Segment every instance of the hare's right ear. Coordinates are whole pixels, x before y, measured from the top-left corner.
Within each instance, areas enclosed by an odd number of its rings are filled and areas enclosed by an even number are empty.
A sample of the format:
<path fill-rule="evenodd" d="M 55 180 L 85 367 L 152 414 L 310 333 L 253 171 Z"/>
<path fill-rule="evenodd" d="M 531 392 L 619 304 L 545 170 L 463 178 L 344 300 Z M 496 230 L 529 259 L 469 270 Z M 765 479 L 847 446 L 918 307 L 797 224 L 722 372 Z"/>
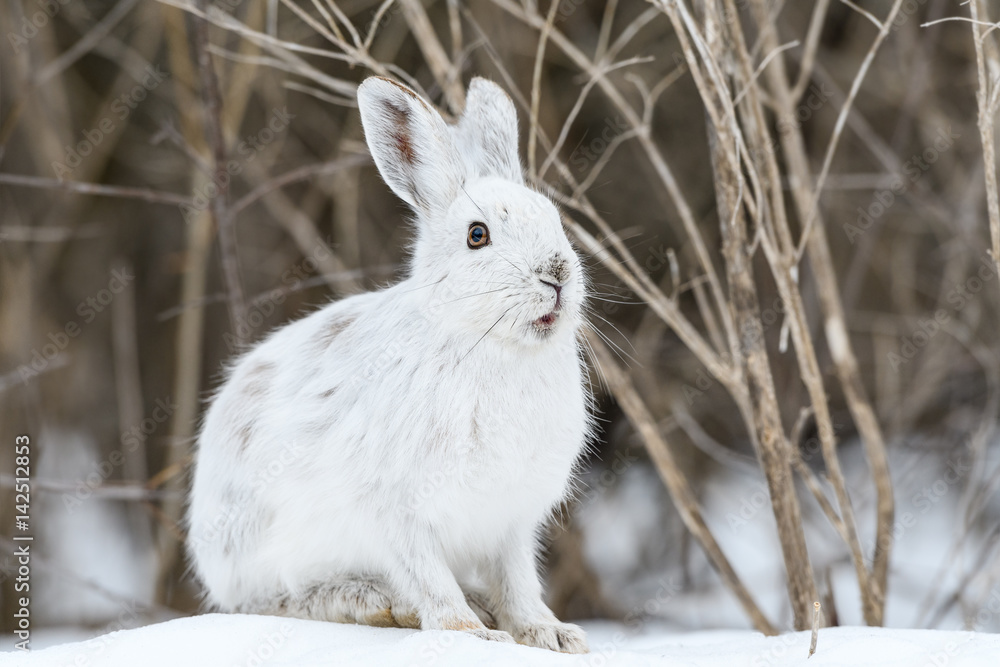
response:
<path fill-rule="evenodd" d="M 518 153 L 518 134 L 517 113 L 513 102 L 507 93 L 496 83 L 480 77 L 474 77 L 470 83 L 465 110 L 458 126 L 467 143 L 467 153 L 474 155 L 473 166 L 480 176 L 497 176 L 523 185 L 523 175 Z"/>
<path fill-rule="evenodd" d="M 407 87 L 382 77 L 369 77 L 359 87 L 357 93 L 361 118 L 367 143 L 378 170 L 391 189 L 418 212 L 428 215 L 442 214 L 454 199 L 461 181 L 460 163 L 445 122 L 438 113 Z"/>

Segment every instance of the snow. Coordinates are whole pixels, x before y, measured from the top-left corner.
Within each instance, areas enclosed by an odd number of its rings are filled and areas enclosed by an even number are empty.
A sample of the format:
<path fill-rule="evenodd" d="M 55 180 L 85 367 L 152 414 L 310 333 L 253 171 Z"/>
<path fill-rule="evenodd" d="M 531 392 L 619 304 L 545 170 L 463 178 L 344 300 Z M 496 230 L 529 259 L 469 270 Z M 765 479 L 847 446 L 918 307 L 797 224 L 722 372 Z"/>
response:
<path fill-rule="evenodd" d="M 372 665 L 394 665 L 427 667 L 517 665 L 611 667 L 651 666 L 656 665 L 712 667 L 760 667 L 773 665 L 915 667 L 995 667 L 1000 657 L 1000 635 L 969 632 L 842 627 L 820 630 L 817 653 L 807 660 L 810 637 L 808 632 L 769 637 L 748 631 L 725 631 L 670 633 L 648 627 L 636 635 L 620 624 L 608 622 L 586 624 L 592 653 L 575 657 L 523 646 L 486 642 L 458 632 L 387 629 L 260 616 L 211 614 L 179 619 L 25 653 L 0 653 L 0 666 L 35 667 L 178 667 L 216 666 L 241 667 L 288 667 Z"/>
<path fill-rule="evenodd" d="M 109 459 L 100 460 L 96 442 L 87 434 L 60 429 L 44 432 L 42 441 L 63 443 L 61 448 L 41 448 L 38 463 L 38 478 L 71 484 L 73 492 L 38 494 L 34 511 L 39 517 L 34 564 L 41 568 L 31 584 L 33 624 L 39 626 L 93 625 L 113 621 L 120 622 L 119 627 L 128 627 L 126 616 L 137 617 L 133 609 L 148 607 L 154 599 L 157 555 L 153 549 L 148 519 L 144 508 L 93 498 L 91 494 L 114 470 Z"/>
<path fill-rule="evenodd" d="M 589 473 L 582 480 L 586 490 L 576 511 L 588 563 L 602 584 L 602 592 L 613 609 L 623 610 L 626 622 L 635 615 L 666 621 L 674 632 L 714 629 L 751 629 L 750 622 L 697 546 L 684 546 L 681 523 L 657 474 L 645 465 L 637 464 Z M 970 629 L 987 632 L 1000 632 L 1000 575 L 995 567 L 982 567 L 982 552 L 990 550 L 991 519 L 967 528 L 965 480 L 970 475 L 968 458 L 942 455 L 928 445 L 915 444 L 893 450 L 890 461 L 896 498 L 896 519 L 884 625 L 894 628 Z M 704 518 L 730 562 L 766 616 L 780 628 L 788 630 L 792 622 L 780 545 L 763 475 L 753 467 L 734 465 L 720 468 L 693 484 L 701 500 Z M 800 485 L 799 494 L 809 553 L 820 594 L 826 596 L 828 574 L 840 625 L 864 625 L 855 570 L 845 546 L 810 494 Z M 863 449 L 857 440 L 846 440 L 838 450 L 853 503 L 865 554 L 872 554 L 876 497 Z M 986 471 L 1000 470 L 1000 439 L 991 445 Z M 814 464 L 821 458 L 817 447 L 804 454 Z M 964 591 L 954 604 L 947 604 L 956 589 Z"/>

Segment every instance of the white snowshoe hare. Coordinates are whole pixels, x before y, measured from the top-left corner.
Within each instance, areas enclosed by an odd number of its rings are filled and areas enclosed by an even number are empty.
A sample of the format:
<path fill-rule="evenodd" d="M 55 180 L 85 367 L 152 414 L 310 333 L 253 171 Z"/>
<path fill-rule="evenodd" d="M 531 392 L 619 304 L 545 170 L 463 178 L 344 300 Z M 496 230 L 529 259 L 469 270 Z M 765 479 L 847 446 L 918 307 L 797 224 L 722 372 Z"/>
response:
<path fill-rule="evenodd" d="M 518 154 L 517 116 L 513 103 L 500 86 L 480 78 L 472 79 L 463 116 L 452 126 L 414 92 L 390 80 L 373 77 L 359 85 L 358 101 L 367 143 L 382 178 L 415 212 L 416 237 L 407 279 L 389 288 L 337 301 L 271 334 L 238 361 L 209 409 L 199 439 L 189 515 L 189 540 L 194 570 L 206 588 L 208 602 L 222 611 L 268 614 L 350 623 L 464 631 L 481 638 L 580 654 L 588 650 L 584 632 L 576 625 L 561 623 L 544 603 L 536 565 L 539 530 L 566 494 L 592 424 L 580 338 L 585 294 L 583 271 L 551 200 L 525 186 Z"/>

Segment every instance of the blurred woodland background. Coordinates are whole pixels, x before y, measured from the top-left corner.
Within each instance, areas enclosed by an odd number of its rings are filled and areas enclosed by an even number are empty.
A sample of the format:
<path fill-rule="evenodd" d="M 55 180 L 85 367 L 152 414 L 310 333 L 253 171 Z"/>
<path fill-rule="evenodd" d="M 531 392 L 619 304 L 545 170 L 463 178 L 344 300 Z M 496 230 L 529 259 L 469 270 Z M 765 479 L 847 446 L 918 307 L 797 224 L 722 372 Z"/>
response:
<path fill-rule="evenodd" d="M 999 280 L 1000 226 L 993 122 L 1000 99 L 1000 9 L 985 0 L 786 1 L 782 0 L 475 0 L 15 0 L 0 7 L 0 466 L 0 631 L 13 630 L 14 435 L 32 438 L 33 623 L 105 630 L 198 612 L 200 600 L 184 559 L 182 519 L 193 435 L 225 363 L 247 345 L 327 300 L 385 285 L 404 272 L 408 212 L 381 181 L 366 152 L 354 96 L 357 84 L 372 73 L 401 80 L 455 118 L 472 75 L 491 77 L 509 90 L 521 115 L 521 141 L 529 181 L 559 203 L 595 286 L 587 343 L 603 431 L 552 536 L 544 564 L 553 608 L 564 618 L 617 617 L 636 630 L 651 621 L 685 627 L 753 626 L 767 633 L 811 625 L 814 600 L 823 603 L 824 622 L 1000 630 Z"/>

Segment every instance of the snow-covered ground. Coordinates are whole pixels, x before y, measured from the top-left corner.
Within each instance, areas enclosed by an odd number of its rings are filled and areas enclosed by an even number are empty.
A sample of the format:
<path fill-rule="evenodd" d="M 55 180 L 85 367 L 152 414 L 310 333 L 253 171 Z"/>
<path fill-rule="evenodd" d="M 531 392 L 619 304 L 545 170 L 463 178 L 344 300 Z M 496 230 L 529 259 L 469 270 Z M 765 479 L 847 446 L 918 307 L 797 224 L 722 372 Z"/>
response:
<path fill-rule="evenodd" d="M 770 638 L 748 631 L 719 631 L 676 634 L 648 629 L 643 634 L 629 635 L 623 625 L 596 622 L 587 626 L 592 653 L 575 657 L 522 646 L 486 642 L 458 632 L 419 632 L 268 617 L 214 614 L 180 619 L 26 653 L 0 653 L 0 665 L 24 667 L 220 667 L 339 667 L 356 666 L 482 667 L 516 665 L 611 667 L 657 665 L 711 667 L 755 667 L 793 665 L 853 667 L 994 667 L 1000 663 L 1000 635 L 978 633 L 841 627 L 821 630 L 816 654 L 807 660 L 810 633 L 794 633 Z"/>

